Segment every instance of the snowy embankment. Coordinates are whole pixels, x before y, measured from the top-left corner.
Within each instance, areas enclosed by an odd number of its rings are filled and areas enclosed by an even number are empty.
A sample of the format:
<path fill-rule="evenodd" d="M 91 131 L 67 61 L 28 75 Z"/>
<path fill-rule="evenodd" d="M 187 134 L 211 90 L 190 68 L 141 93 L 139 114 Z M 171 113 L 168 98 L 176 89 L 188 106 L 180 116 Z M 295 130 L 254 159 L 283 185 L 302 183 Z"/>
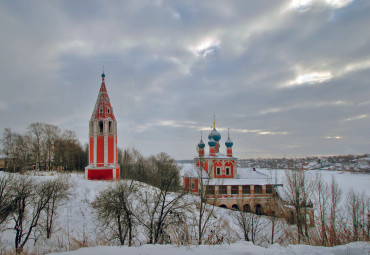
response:
<path fill-rule="evenodd" d="M 59 253 L 53 253 L 60 255 L 66 254 L 75 255 L 98 255 L 105 254 L 103 255 L 119 254 L 142 255 L 146 254 L 159 255 L 170 255 L 174 254 L 179 255 L 197 254 L 202 255 L 215 254 L 213 255 L 222 254 L 239 254 L 258 255 L 263 254 L 267 255 L 290 254 L 323 255 L 323 254 L 330 255 L 330 254 L 341 255 L 369 254 L 370 250 L 370 244 L 365 242 L 357 242 L 334 247 L 319 247 L 304 245 L 290 245 L 287 247 L 282 247 L 277 244 L 270 245 L 267 249 L 253 244 L 250 242 L 238 242 L 233 244 L 213 245 L 212 246 L 206 245 L 194 246 L 196 245 L 178 247 L 173 245 L 143 245 L 139 247 L 129 247 L 125 246 L 121 247 L 109 247 L 103 246 L 86 248 L 82 248 L 75 251 Z"/>
<path fill-rule="evenodd" d="M 330 248 L 324 247 L 316 247 L 304 245 L 291 245 L 284 247 L 277 244 L 270 245 L 266 248 L 254 245 L 250 242 L 241 242 L 242 236 L 238 231 L 235 221 L 231 215 L 233 211 L 216 207 L 210 228 L 219 231 L 222 236 L 226 230 L 229 235 L 229 239 L 224 239 L 224 243 L 232 243 L 220 245 L 183 246 L 167 245 L 140 245 L 145 243 L 145 236 L 142 231 L 138 231 L 135 247 L 103 246 L 97 245 L 111 245 L 98 230 L 93 210 L 90 205 L 101 191 L 113 185 L 115 182 L 97 181 L 91 181 L 85 180 L 83 174 L 69 174 L 69 181 L 73 183 L 72 196 L 69 202 L 58 210 L 56 229 L 49 240 L 39 235 L 36 245 L 31 239 L 26 246 L 26 251 L 38 254 L 66 251 L 71 250 L 63 254 L 120 254 L 124 253 L 131 254 L 200 254 L 204 255 L 211 254 L 370 254 L 370 243 L 360 242 Z M 370 180 L 370 175 L 363 175 L 332 171 L 320 171 L 326 180 L 330 181 L 332 174 L 336 177 L 338 183 L 343 189 L 344 196 L 352 188 L 358 192 L 365 191 L 366 195 L 370 195 L 368 184 Z M 1 249 L 11 251 L 14 247 L 14 232 L 11 220 L 8 225 L 9 229 L 0 234 Z M 56 178 L 45 172 L 45 176 L 32 176 L 38 181 Z M 272 174 L 277 173 L 280 180 L 284 176 L 284 170 L 272 170 Z M 194 202 L 197 198 L 186 196 L 186 202 Z M 186 212 L 186 217 L 191 218 L 194 207 Z M 266 224 L 266 229 L 261 231 L 268 233 L 272 230 Z M 257 169 L 269 175 L 271 170 Z M 306 171 L 310 175 L 314 175 L 315 171 Z M 96 246 L 82 249 L 85 246 Z M 265 222 L 269 221 L 266 216 Z"/>

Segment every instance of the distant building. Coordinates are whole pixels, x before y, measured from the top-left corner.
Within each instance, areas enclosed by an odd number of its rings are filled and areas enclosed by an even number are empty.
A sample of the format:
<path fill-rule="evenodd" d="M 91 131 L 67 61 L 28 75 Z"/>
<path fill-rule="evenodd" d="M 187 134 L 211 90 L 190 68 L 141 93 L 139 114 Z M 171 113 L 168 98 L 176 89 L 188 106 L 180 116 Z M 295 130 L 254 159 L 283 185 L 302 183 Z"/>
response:
<path fill-rule="evenodd" d="M 102 82 L 97 99 L 89 124 L 89 164 L 85 169 L 85 178 L 91 180 L 120 180 L 120 167 L 117 162 L 117 123 L 113 111 L 105 84 L 105 74 L 101 74 Z"/>
<path fill-rule="evenodd" d="M 0 171 L 4 171 L 5 169 L 5 160 L 6 162 L 5 158 L 0 158 Z"/>

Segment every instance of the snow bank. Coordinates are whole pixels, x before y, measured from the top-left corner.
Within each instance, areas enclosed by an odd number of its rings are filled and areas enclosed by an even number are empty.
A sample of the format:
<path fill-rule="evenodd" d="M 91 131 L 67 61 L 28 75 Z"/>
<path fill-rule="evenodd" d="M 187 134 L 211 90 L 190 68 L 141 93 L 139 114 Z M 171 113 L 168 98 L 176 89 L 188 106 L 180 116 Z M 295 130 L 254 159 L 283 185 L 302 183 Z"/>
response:
<path fill-rule="evenodd" d="M 82 255 L 98 255 L 102 254 L 106 255 L 115 254 L 122 254 L 141 255 L 145 254 L 160 255 L 170 255 L 174 254 L 179 255 L 195 254 L 204 255 L 215 254 L 213 255 L 222 254 L 246 254 L 250 255 L 259 254 L 269 254 L 273 255 L 284 254 L 297 254 L 316 255 L 326 254 L 345 255 L 349 254 L 353 255 L 358 254 L 368 254 L 370 251 L 370 244 L 366 242 L 357 242 L 335 247 L 318 247 L 303 245 L 291 245 L 287 247 L 282 247 L 277 244 L 272 245 L 268 248 L 264 248 L 259 246 L 254 245 L 250 242 L 236 242 L 238 243 L 210 246 L 206 245 L 196 246 L 195 245 L 178 247 L 173 245 L 145 245 L 138 247 L 125 247 L 127 246 L 119 247 L 111 246 L 107 247 L 99 246 L 100 247 L 82 248 L 71 252 L 53 253 L 58 255 L 67 254 L 73 255 L 77 254 Z"/>

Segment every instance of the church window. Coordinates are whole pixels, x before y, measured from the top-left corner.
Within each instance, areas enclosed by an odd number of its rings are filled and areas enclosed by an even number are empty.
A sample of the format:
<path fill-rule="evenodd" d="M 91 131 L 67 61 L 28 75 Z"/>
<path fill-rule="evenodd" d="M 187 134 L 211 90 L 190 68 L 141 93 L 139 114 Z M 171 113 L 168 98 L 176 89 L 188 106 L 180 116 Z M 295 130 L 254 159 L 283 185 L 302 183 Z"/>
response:
<path fill-rule="evenodd" d="M 219 193 L 222 195 L 226 195 L 227 193 L 227 186 L 223 185 L 219 186 Z"/>
<path fill-rule="evenodd" d="M 230 175 L 230 168 L 228 166 L 226 169 L 226 175 Z"/>
<path fill-rule="evenodd" d="M 102 133 L 103 133 L 103 121 L 99 121 L 99 132 Z"/>
<path fill-rule="evenodd" d="M 250 185 L 244 185 L 242 188 L 243 194 L 250 194 Z"/>
<path fill-rule="evenodd" d="M 99 115 L 103 115 L 103 108 L 100 108 L 99 111 Z"/>
<path fill-rule="evenodd" d="M 113 122 L 109 121 L 109 133 L 112 133 L 112 123 Z"/>
<path fill-rule="evenodd" d="M 255 185 L 254 188 L 254 194 L 262 194 L 262 186 L 260 185 Z"/>
<path fill-rule="evenodd" d="M 219 175 L 221 174 L 221 169 L 222 168 L 218 167 L 216 169 L 216 174 Z"/>
<path fill-rule="evenodd" d="M 206 186 L 206 191 L 207 195 L 214 195 L 215 193 L 215 191 L 214 186 L 208 186 L 210 185 Z"/>
<path fill-rule="evenodd" d="M 107 113 L 110 114 L 110 109 L 111 108 L 107 107 Z"/>
<path fill-rule="evenodd" d="M 190 184 L 191 190 L 193 190 L 195 189 L 195 182 L 192 178 L 191 181 L 191 186 Z"/>
<path fill-rule="evenodd" d="M 236 195 L 238 194 L 238 186 L 232 186 L 231 189 L 231 194 Z"/>
<path fill-rule="evenodd" d="M 272 194 L 272 185 L 266 185 L 266 194 Z"/>

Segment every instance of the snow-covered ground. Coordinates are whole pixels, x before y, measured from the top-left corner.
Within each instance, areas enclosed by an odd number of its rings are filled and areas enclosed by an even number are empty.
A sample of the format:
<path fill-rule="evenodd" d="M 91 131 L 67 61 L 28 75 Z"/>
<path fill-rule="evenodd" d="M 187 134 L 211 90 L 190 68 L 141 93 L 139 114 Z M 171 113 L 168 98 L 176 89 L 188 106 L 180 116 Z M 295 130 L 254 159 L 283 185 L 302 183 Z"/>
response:
<path fill-rule="evenodd" d="M 364 192 L 368 196 L 370 196 L 370 176 L 369 174 L 350 172 L 343 171 L 325 170 L 305 170 L 307 177 L 314 179 L 316 174 L 320 174 L 325 182 L 330 183 L 333 176 L 337 182 L 339 186 L 343 191 L 344 196 L 352 189 L 357 192 L 361 193 Z M 259 169 L 257 170 L 271 176 L 274 178 L 276 174 L 279 182 L 283 182 L 285 170 L 279 169 L 275 170 L 265 169 Z"/>
<path fill-rule="evenodd" d="M 278 244 L 274 244 L 267 248 L 265 248 L 255 245 L 250 242 L 239 242 L 232 244 L 214 245 L 210 246 L 206 245 L 194 246 L 196 245 L 179 247 L 171 245 L 145 245 L 138 247 L 100 247 L 82 248 L 75 251 L 59 253 L 54 254 L 87 255 L 103 255 L 119 254 L 142 255 L 146 254 L 157 255 L 186 255 L 190 254 L 195 255 L 197 254 L 202 255 L 234 254 L 257 255 L 263 254 L 268 255 L 281 255 L 286 254 L 291 255 L 295 254 L 314 255 L 350 255 L 369 254 L 370 250 L 370 244 L 365 242 L 357 242 L 335 247 L 318 247 L 303 245 L 290 245 L 287 247 L 282 247 Z"/>
<path fill-rule="evenodd" d="M 34 243 L 31 239 L 27 244 L 26 250 L 39 254 L 72 250 L 80 247 L 101 244 L 103 245 L 104 240 L 98 240 L 101 238 L 95 223 L 94 214 L 90 204 L 102 190 L 114 184 L 114 182 L 98 181 L 91 181 L 85 180 L 82 173 L 69 174 L 69 181 L 73 183 L 73 195 L 69 203 L 59 209 L 58 214 L 57 227 L 51 239 L 39 238 L 37 243 L 34 247 Z M 212 254 L 370 254 L 370 243 L 358 242 L 332 248 L 318 247 L 314 247 L 302 245 L 291 245 L 287 247 L 282 247 L 278 244 L 270 245 L 267 249 L 248 242 L 242 242 L 235 230 L 237 228 L 231 216 L 231 211 L 220 208 L 216 208 L 215 215 L 213 220 L 215 225 L 222 224 L 222 220 L 228 221 L 229 228 L 235 232 L 230 240 L 227 240 L 233 244 L 229 244 L 218 245 L 212 246 L 205 245 L 197 246 L 187 246 L 179 247 L 172 245 L 144 245 L 137 247 L 102 247 L 82 248 L 64 254 L 119 254 L 123 253 L 132 254 L 205 254 L 203 255 Z M 320 171 L 325 180 L 330 181 L 333 174 L 345 194 L 351 189 L 360 192 L 364 191 L 370 197 L 370 191 L 369 187 L 370 179 L 370 175 L 333 171 Z M 14 230 L 10 229 L 0 234 L 0 249 L 6 248 L 8 251 L 14 248 Z M 283 180 L 284 170 L 256 169 L 267 175 L 272 174 L 273 179 L 276 172 L 279 180 Z M 54 178 L 46 173 L 45 176 L 34 176 L 38 180 L 44 180 Z M 314 176 L 317 171 L 309 170 L 306 174 Z"/>

